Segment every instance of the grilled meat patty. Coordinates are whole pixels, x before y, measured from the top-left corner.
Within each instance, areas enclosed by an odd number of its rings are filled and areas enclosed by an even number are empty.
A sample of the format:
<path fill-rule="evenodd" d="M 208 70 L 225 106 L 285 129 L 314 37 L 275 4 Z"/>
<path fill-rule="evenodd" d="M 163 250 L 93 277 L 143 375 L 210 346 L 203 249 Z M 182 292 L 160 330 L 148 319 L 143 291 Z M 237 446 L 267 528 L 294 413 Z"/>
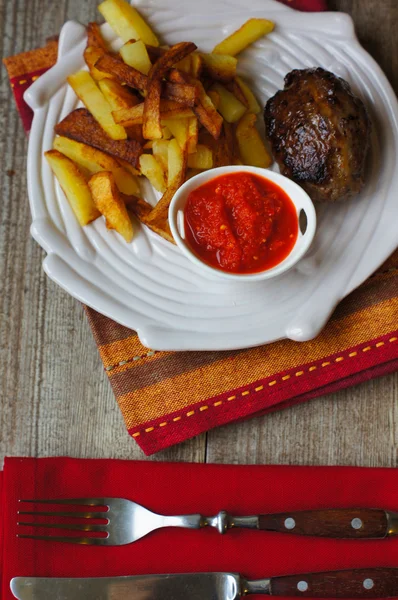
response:
<path fill-rule="evenodd" d="M 346 199 L 358 193 L 363 186 L 365 160 L 369 145 L 371 123 L 365 106 L 361 99 L 354 95 L 347 82 L 322 68 L 294 70 L 286 75 L 284 89 L 279 91 L 267 102 L 264 115 L 267 135 L 271 145 L 273 153 L 282 173 L 301 185 L 314 200 L 331 202 Z"/>

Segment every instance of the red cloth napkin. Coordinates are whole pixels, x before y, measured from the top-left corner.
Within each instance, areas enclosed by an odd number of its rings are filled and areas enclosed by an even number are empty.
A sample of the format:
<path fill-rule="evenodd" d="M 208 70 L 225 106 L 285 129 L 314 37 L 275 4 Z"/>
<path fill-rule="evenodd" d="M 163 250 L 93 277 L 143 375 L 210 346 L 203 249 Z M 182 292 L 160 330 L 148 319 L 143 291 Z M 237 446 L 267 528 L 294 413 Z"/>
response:
<path fill-rule="evenodd" d="M 292 573 L 373 566 L 398 566 L 398 537 L 385 540 L 361 541 L 298 537 L 291 535 L 245 530 L 233 530 L 222 536 L 212 529 L 200 531 L 177 529 L 159 530 L 133 544 L 122 547 L 90 547 L 21 539 L 17 538 L 17 522 L 18 498 L 55 498 L 94 496 L 112 496 L 133 499 L 151 509 L 166 514 L 201 513 L 212 516 L 222 508 L 239 515 L 334 507 L 377 507 L 395 510 L 398 504 L 398 469 L 339 467 L 242 466 L 102 460 L 10 458 L 5 461 L 2 506 L 4 556 L 3 561 L 2 600 L 12 600 L 8 582 L 15 576 L 48 576 L 71 577 L 114 576 L 169 572 L 232 571 L 254 578 Z"/>

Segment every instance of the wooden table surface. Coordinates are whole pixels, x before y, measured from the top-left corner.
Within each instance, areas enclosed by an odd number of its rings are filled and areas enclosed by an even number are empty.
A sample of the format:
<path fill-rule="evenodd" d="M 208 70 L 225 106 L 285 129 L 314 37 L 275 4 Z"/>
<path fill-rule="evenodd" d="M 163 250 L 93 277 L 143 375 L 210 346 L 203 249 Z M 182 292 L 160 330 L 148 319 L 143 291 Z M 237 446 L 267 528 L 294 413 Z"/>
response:
<path fill-rule="evenodd" d="M 48 279 L 40 267 L 45 253 L 29 236 L 30 216 L 27 197 L 25 168 L 27 141 L 14 105 L 7 78 L 3 75 L 0 87 L 0 154 L 3 158 L 0 174 L 1 197 L 0 218 L 0 468 L 4 455 L 103 457 L 143 459 L 144 455 L 128 435 L 103 368 L 87 321 L 81 305 Z M 154 460 L 244 463 L 325 464 L 396 466 L 398 443 L 398 375 L 394 374 L 269 416 L 214 430 L 155 456 Z M 2 54 L 7 56 L 42 45 L 48 36 L 57 33 L 67 19 L 76 19 L 84 23 L 97 18 L 96 0 L 0 0 L 0 19 Z M 364 45 L 382 66 L 397 92 L 398 89 L 398 0 L 329 0 L 330 9 L 346 11 L 353 16 L 359 36 Z"/>

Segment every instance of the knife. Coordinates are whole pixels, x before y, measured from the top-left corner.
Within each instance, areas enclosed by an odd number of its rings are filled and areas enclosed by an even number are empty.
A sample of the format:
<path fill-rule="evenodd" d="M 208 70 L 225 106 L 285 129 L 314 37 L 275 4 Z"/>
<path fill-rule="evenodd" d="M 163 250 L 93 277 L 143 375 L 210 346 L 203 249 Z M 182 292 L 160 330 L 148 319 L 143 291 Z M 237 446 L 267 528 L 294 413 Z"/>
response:
<path fill-rule="evenodd" d="M 202 573 L 151 575 L 124 577 L 70 579 L 17 577 L 11 580 L 11 591 L 18 600 L 237 600 L 249 594 L 257 594 L 275 596 L 326 598 L 386 598 L 398 595 L 398 568 L 371 568 L 341 571 L 334 571 L 275 577 L 250 582 L 236 573 Z"/>

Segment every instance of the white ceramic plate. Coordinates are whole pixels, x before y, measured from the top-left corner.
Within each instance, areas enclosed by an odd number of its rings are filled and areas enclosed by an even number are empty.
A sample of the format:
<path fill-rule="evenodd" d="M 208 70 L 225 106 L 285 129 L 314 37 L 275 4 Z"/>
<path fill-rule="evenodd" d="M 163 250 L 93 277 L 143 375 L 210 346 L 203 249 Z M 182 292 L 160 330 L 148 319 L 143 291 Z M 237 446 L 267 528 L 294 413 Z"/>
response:
<path fill-rule="evenodd" d="M 398 128 L 397 100 L 386 78 L 376 63 L 362 48 L 356 39 L 351 18 L 341 13 L 298 13 L 273 0 L 253 0 L 243 5 L 240 0 L 160 0 L 144 0 L 134 2 L 164 41 L 170 44 L 190 39 L 205 51 L 210 51 L 218 41 L 241 25 L 249 17 L 269 17 L 277 23 L 276 30 L 242 54 L 239 63 L 241 72 L 250 82 L 263 103 L 283 85 L 284 75 L 293 68 L 321 66 L 346 79 L 367 103 L 373 120 L 372 149 L 366 172 L 366 186 L 362 194 L 348 203 L 322 207 L 318 212 L 318 230 L 310 253 L 291 271 L 273 280 L 241 284 L 213 278 L 194 265 L 175 247 L 141 227 L 132 244 L 128 245 L 114 232 L 107 231 L 102 218 L 81 229 L 43 157 L 43 152 L 52 146 L 54 125 L 77 106 L 77 99 L 65 82 L 67 75 L 83 67 L 85 28 L 74 22 L 66 23 L 61 34 L 58 64 L 28 89 L 25 98 L 34 111 L 28 157 L 28 185 L 33 221 L 31 231 L 34 238 L 48 252 L 43 266 L 49 277 L 79 300 L 126 326 L 136 330 L 143 344 L 157 350 L 207 350 L 245 348 L 285 338 L 302 341 L 315 337 L 322 329 L 338 302 L 366 279 L 397 248 L 398 172 L 396 168 Z M 108 27 L 104 25 L 103 34 L 117 48 L 117 41 Z M 148 201 L 156 201 L 152 190 L 148 186 L 144 192 Z"/>

